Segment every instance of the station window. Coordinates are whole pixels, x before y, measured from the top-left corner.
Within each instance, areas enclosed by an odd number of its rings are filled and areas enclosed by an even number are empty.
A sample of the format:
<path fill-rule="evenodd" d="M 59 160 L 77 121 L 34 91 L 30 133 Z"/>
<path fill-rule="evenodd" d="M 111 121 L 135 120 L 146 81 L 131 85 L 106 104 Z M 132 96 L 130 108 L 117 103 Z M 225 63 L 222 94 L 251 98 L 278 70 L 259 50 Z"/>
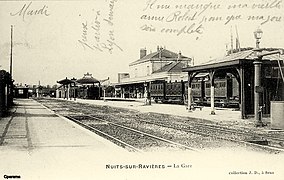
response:
<path fill-rule="evenodd" d="M 18 93 L 20 94 L 24 94 L 24 91 L 21 89 L 19 89 Z"/>

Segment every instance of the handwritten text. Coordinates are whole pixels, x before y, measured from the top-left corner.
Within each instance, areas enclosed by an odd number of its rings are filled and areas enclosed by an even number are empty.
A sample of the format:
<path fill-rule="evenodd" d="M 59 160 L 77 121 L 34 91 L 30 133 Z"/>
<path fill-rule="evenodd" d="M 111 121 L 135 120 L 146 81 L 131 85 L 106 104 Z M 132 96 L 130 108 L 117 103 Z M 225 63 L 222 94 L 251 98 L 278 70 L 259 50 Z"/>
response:
<path fill-rule="evenodd" d="M 27 4 L 24 4 L 20 10 L 15 13 L 10 13 L 11 16 L 18 16 L 22 17 L 22 20 L 25 21 L 26 16 L 48 16 L 51 14 L 48 11 L 48 7 L 47 5 L 43 5 L 41 8 L 37 9 L 32 9 L 31 4 L 32 6 L 32 2 L 31 2 Z"/>

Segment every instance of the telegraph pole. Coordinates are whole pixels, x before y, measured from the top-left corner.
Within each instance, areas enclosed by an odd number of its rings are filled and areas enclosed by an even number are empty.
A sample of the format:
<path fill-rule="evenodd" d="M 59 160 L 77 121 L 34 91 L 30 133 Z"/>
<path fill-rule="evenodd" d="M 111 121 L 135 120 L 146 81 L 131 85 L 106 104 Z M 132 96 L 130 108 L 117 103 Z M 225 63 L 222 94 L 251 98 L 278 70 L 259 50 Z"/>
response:
<path fill-rule="evenodd" d="M 12 63 L 13 58 L 12 60 L 13 53 L 12 55 L 13 51 L 13 25 L 11 25 L 11 43 L 10 58 L 10 75 L 12 80 L 12 69 L 13 61 Z"/>
<path fill-rule="evenodd" d="M 13 78 L 12 73 L 13 53 L 13 25 L 11 25 L 11 39 L 10 60 L 10 82 L 8 86 L 9 88 L 7 89 L 8 93 L 7 91 L 8 103 L 10 107 L 13 103 Z"/>

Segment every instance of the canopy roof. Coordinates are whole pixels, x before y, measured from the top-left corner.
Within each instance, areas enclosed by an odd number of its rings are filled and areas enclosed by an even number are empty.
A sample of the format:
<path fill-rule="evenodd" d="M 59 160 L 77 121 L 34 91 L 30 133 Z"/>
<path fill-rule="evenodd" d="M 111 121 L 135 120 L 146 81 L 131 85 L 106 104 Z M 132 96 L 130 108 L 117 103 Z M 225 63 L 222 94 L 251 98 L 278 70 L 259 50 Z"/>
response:
<path fill-rule="evenodd" d="M 74 83 L 76 82 L 73 80 L 71 80 L 66 77 L 65 79 L 58 81 L 56 82 L 63 85 Z"/>
<path fill-rule="evenodd" d="M 159 70 L 152 72 L 154 73 L 169 72 L 182 72 L 182 68 L 185 67 L 186 67 L 188 66 L 184 63 L 180 61 L 173 61 L 175 62 L 171 62 L 167 64 L 160 69 L 157 69 Z"/>
<path fill-rule="evenodd" d="M 84 74 L 84 77 L 80 79 L 77 80 L 78 83 L 85 84 L 89 84 L 100 83 L 100 81 L 92 77 L 92 74 L 89 74 L 87 71 L 87 74 Z"/>
<path fill-rule="evenodd" d="M 278 48 L 263 48 L 259 50 L 253 49 L 242 51 L 230 54 L 221 58 L 217 58 L 204 63 L 199 65 L 188 67 L 183 69 L 183 71 L 202 71 L 202 70 L 218 68 L 223 67 L 227 67 L 244 63 L 251 63 L 257 58 L 258 58 L 258 52 L 256 51 L 261 51 L 259 54 L 264 54 L 272 52 L 278 50 L 282 50 Z M 283 61 L 284 59 L 284 55 L 277 53 L 279 54 L 274 54 L 266 55 L 261 58 L 262 61 L 271 61 L 278 60 Z"/>

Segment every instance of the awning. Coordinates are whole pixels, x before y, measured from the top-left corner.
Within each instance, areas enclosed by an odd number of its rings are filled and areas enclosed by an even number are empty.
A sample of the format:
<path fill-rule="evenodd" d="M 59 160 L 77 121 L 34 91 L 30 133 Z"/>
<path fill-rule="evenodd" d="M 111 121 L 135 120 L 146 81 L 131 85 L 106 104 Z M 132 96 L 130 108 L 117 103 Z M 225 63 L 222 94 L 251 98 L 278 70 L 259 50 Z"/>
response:
<path fill-rule="evenodd" d="M 91 84 L 98 83 L 100 82 L 96 79 L 92 77 L 88 78 L 83 78 L 85 77 L 82 78 L 77 80 L 78 83 L 85 84 Z"/>
<path fill-rule="evenodd" d="M 92 77 L 92 74 L 89 74 L 88 71 L 85 75 L 84 73 L 84 77 L 80 79 L 77 80 L 78 83 L 83 84 L 89 84 L 100 83 L 100 81 Z"/>
<path fill-rule="evenodd" d="M 75 83 L 75 81 L 73 80 L 67 79 L 67 77 L 64 79 L 56 82 L 63 85 L 72 84 L 70 83 Z"/>
<path fill-rule="evenodd" d="M 114 84 L 114 86 L 127 85 L 132 84 L 136 84 L 148 82 L 158 81 L 161 80 L 159 81 L 163 81 L 167 80 L 168 77 L 164 76 L 166 77 L 162 77 L 154 78 L 156 77 L 145 78 L 144 76 L 144 79 L 134 80 L 135 79 L 126 82 L 122 82 L 120 83 Z"/>

